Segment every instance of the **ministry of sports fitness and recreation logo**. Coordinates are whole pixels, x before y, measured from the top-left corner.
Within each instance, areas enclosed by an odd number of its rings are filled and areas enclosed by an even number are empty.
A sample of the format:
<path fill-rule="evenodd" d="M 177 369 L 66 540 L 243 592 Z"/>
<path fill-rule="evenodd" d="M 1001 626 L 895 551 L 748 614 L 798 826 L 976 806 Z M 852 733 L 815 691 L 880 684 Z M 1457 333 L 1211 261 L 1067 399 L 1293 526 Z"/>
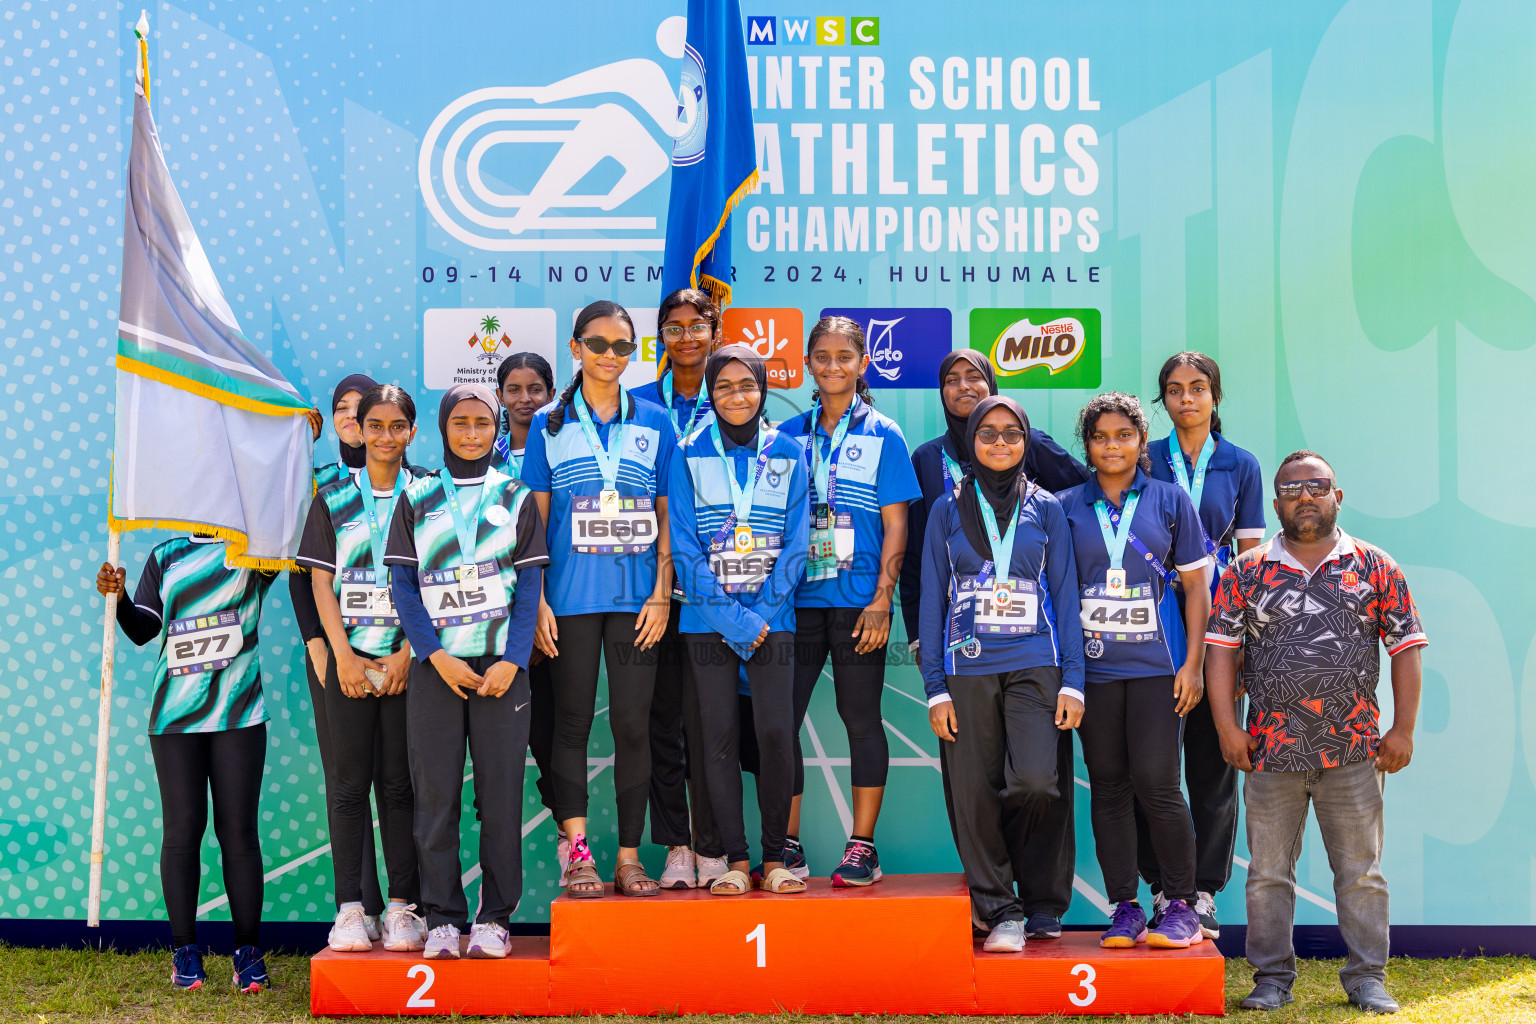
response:
<path fill-rule="evenodd" d="M 469 92 L 449 103 L 435 118 L 423 137 L 417 175 L 424 203 L 436 222 L 455 239 L 478 249 L 507 252 L 631 252 L 664 250 L 664 233 L 655 216 L 634 215 L 623 208 L 664 175 L 670 163 L 693 164 L 703 159 L 708 112 L 702 57 L 686 44 L 686 18 L 674 15 L 661 21 L 654 39 L 662 57 L 682 61 L 681 88 L 675 88 L 666 70 L 652 58 L 634 57 L 592 67 L 546 85 L 489 87 Z M 577 185 L 610 159 L 621 171 L 605 191 L 577 191 Z M 493 175 L 492 166 L 507 177 Z"/>
<path fill-rule="evenodd" d="M 970 318 L 970 348 L 986 353 L 993 365 L 1000 388 L 1055 389 L 1098 388 L 1101 383 L 1101 316 L 1097 309 L 1018 308 L 1014 309 L 973 309 Z"/>

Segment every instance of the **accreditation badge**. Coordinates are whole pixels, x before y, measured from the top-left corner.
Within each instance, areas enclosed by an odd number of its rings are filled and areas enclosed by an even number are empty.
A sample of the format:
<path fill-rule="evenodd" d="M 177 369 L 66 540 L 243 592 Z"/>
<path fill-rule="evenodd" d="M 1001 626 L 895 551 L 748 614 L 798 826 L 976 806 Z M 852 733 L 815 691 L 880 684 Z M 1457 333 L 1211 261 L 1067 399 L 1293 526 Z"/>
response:
<path fill-rule="evenodd" d="M 1124 570 L 1111 568 L 1106 572 L 1105 581 L 1105 591 L 1109 596 L 1122 598 L 1126 596 L 1127 591 L 1126 582 L 1126 574 Z"/>
<path fill-rule="evenodd" d="M 609 518 L 617 517 L 621 511 L 620 493 L 615 489 L 605 489 L 599 492 L 599 513 L 602 517 Z"/>
<path fill-rule="evenodd" d="M 748 554 L 754 549 L 754 536 L 751 526 L 739 525 L 734 528 L 734 549 L 739 554 Z"/>

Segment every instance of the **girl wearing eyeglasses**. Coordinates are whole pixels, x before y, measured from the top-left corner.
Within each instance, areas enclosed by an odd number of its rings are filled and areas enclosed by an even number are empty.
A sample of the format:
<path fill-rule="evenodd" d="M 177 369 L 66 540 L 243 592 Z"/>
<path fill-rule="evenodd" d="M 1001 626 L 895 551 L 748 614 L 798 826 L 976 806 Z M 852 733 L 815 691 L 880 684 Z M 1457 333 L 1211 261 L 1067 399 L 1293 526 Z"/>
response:
<path fill-rule="evenodd" d="M 945 432 L 919 446 L 911 457 L 922 495 L 908 506 L 907 552 L 901 567 L 901 608 L 911 651 L 918 649 L 922 554 L 928 518 L 941 497 L 953 491 L 972 463 L 964 438 L 969 415 L 982 399 L 999 393 L 993 367 L 985 353 L 963 348 L 944 356 L 938 374 L 939 394 L 946 424 Z M 1026 931 L 1029 938 L 1054 939 L 1061 936 L 1061 921 L 1072 899 L 1076 855 L 1072 787 L 1066 786 L 1017 855 L 1016 873 L 1020 880 L 1020 896 L 1028 918 Z M 1085 481 L 1088 470 L 1043 430 L 1031 428 L 1023 464 L 1024 476 L 1049 491 L 1058 492 Z M 1073 771 L 1074 755 L 1071 731 L 1061 733 L 1058 744 L 1058 774 L 1065 778 Z"/>
<path fill-rule="evenodd" d="M 1148 476 L 1147 422 L 1136 397 L 1114 392 L 1092 398 L 1080 414 L 1079 435 L 1094 473 L 1093 479 L 1059 496 L 1071 529 L 1078 581 L 1081 641 L 1086 658 L 1087 709 L 1079 731 L 1090 781 L 1094 838 L 1109 901 L 1116 905 L 1110 927 L 1100 938 L 1104 948 L 1132 948 L 1142 941 L 1159 948 L 1183 948 L 1204 940 L 1196 912 L 1194 832 L 1180 786 L 1179 749 L 1183 718 L 1203 697 L 1204 633 L 1210 605 L 1205 579 L 1206 553 L 1201 525 L 1190 499 L 1178 486 Z M 1147 915 L 1137 901 L 1139 845 L 1132 800 L 1139 800 L 1147 819 L 1152 850 L 1170 902 L 1166 913 L 1148 929 Z M 1180 583 L 1186 591 L 1182 620 L 1163 594 Z"/>
<path fill-rule="evenodd" d="M 660 407 L 636 401 L 618 382 L 636 347 L 634 326 L 626 309 L 610 300 L 585 306 L 577 318 L 569 349 L 579 369 L 558 400 L 533 418 L 522 473 L 549 525 L 547 535 L 551 558 L 536 633 L 537 645 L 550 659 L 555 702 L 555 733 L 552 757 L 556 818 L 571 844 L 562 880 L 572 898 L 602 897 L 604 891 L 587 836 L 587 747 L 594 714 L 600 660 L 606 663 L 610 721 L 615 747 L 614 772 L 619 848 L 614 877 L 616 894 L 653 897 L 660 889 L 639 864 L 638 848 L 643 832 L 650 777 L 649 718 L 656 668 L 654 647 L 667 626 L 672 578 L 666 495 L 667 472 L 674 446 L 671 423 Z"/>
<path fill-rule="evenodd" d="M 1057 499 L 1024 474 L 1030 422 L 1022 407 L 1009 398 L 994 395 L 977 402 L 967 421 L 963 449 L 971 454 L 970 469 L 934 506 L 923 547 L 919 654 L 932 729 L 940 739 L 956 842 L 972 899 L 973 917 L 989 930 L 984 949 L 997 952 L 1021 952 L 1025 942 L 1025 908 L 1015 886 L 1022 881 L 1009 853 L 1025 842 L 1071 779 L 1058 772 L 1058 734 L 1076 727 L 1083 717 L 1082 642 L 1077 628 L 1078 590 L 1069 526 Z"/>
<path fill-rule="evenodd" d="M 886 649 L 897 577 L 906 546 L 907 503 L 921 496 L 904 437 L 896 422 L 874 410 L 863 374 L 869 362 L 863 329 L 847 317 L 825 317 L 814 326 L 807 341 L 806 365 L 816 384 L 812 410 L 781 425 L 781 429 L 799 442 L 812 483 L 810 557 L 796 596 L 796 672 L 795 677 L 796 795 L 791 814 L 785 864 L 801 878 L 810 875 L 798 840 L 800 795 L 804 787 L 804 766 L 797 736 L 829 654 L 837 708 L 848 735 L 851 760 L 853 828 L 840 863 L 830 874 L 833 886 L 866 886 L 881 879 L 881 870 L 873 837 L 888 774 L 889 749 L 881 712 Z"/>
<path fill-rule="evenodd" d="M 1183 351 L 1168 358 L 1158 377 L 1159 397 L 1175 429 L 1165 438 L 1153 440 L 1149 446 L 1152 478 L 1179 485 L 1190 496 L 1205 532 L 1205 543 L 1213 563 L 1209 571 L 1212 595 L 1222 571 L 1237 555 L 1262 543 L 1265 529 L 1264 483 L 1258 459 L 1223 436 L 1219 411 L 1222 389 L 1219 365 L 1204 353 Z M 1184 775 L 1196 837 L 1196 911 L 1206 938 L 1220 937 L 1214 898 L 1230 880 L 1238 823 L 1239 772 L 1224 761 L 1209 702 L 1203 700 L 1184 720 Z M 1147 840 L 1144 816 L 1138 814 L 1140 870 L 1152 889 L 1155 918 L 1169 902 Z"/>
<path fill-rule="evenodd" d="M 750 858 L 742 809 L 738 676 L 745 663 L 759 757 L 757 792 L 761 823 L 762 888 L 769 893 L 804 892 L 806 883 L 784 868 L 783 858 L 794 776 L 794 593 L 805 567 L 809 541 L 806 471 L 802 445 L 762 421 L 768 379 L 763 358 L 746 345 L 730 345 L 716 351 L 706 363 L 705 384 L 716 413 L 714 420 L 685 439 L 670 467 L 669 493 L 677 496 L 671 522 L 672 544 L 687 599 L 679 625 L 692 660 L 701 717 L 706 778 L 715 823 L 731 869 L 709 886 L 714 895 L 743 895 L 751 889 Z"/>
<path fill-rule="evenodd" d="M 649 788 L 652 841 L 667 848 L 660 884 L 663 889 L 706 888 L 729 869 L 714 824 L 703 779 L 702 739 L 690 662 L 680 632 L 681 590 L 675 581 L 667 630 L 657 648 L 657 673 L 650 720 L 652 770 Z M 719 315 L 707 292 L 685 287 L 663 298 L 658 314 L 658 332 L 665 349 L 667 365 L 657 381 L 634 389 L 637 400 L 657 404 L 670 416 L 679 443 L 712 418 L 709 396 L 703 386 L 704 366 L 715 341 Z"/>

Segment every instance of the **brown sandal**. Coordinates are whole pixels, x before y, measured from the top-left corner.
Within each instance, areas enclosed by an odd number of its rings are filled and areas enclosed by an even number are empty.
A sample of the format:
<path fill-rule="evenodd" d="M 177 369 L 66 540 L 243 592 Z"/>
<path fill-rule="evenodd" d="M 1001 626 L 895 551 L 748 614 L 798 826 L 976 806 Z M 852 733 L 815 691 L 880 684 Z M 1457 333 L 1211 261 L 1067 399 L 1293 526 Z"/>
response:
<path fill-rule="evenodd" d="M 660 895 L 660 887 L 655 881 L 649 878 L 641 864 L 632 860 L 616 864 L 614 883 L 616 895 L 635 897 L 646 897 Z M 651 888 L 641 888 L 642 883 L 651 883 Z"/>
<path fill-rule="evenodd" d="M 602 898 L 605 894 L 601 878 L 596 869 L 594 861 L 589 858 L 569 863 L 565 877 L 566 895 L 572 899 Z M 594 883 L 599 887 L 593 889 L 578 889 L 573 886 Z"/>

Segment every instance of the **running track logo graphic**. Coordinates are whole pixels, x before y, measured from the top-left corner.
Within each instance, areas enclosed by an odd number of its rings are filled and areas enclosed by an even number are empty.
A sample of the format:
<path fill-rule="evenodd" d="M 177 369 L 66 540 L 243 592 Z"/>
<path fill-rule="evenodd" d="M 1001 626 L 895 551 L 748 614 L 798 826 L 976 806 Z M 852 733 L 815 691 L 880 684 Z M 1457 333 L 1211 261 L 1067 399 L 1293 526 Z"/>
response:
<path fill-rule="evenodd" d="M 674 61 L 686 57 L 682 88 L 676 88 L 661 65 L 647 57 L 627 58 L 590 68 L 544 86 L 498 86 L 471 91 L 450 102 L 435 118 L 423 138 L 418 165 L 419 186 L 428 212 L 453 238 L 482 250 L 509 252 L 621 252 L 662 251 L 665 243 L 655 216 L 627 216 L 620 209 L 662 177 L 675 158 L 679 164 L 701 160 L 707 110 L 702 87 L 702 62 L 685 46 L 686 19 L 675 15 L 660 22 L 654 39 L 660 55 Z M 486 169 L 488 156 L 503 147 L 545 146 L 560 145 L 551 158 L 516 183 L 495 179 Z M 605 193 L 581 194 L 572 191 L 590 172 L 611 158 L 622 171 Z M 514 148 L 511 161 L 498 153 L 497 165 L 519 173 L 531 163 Z"/>

